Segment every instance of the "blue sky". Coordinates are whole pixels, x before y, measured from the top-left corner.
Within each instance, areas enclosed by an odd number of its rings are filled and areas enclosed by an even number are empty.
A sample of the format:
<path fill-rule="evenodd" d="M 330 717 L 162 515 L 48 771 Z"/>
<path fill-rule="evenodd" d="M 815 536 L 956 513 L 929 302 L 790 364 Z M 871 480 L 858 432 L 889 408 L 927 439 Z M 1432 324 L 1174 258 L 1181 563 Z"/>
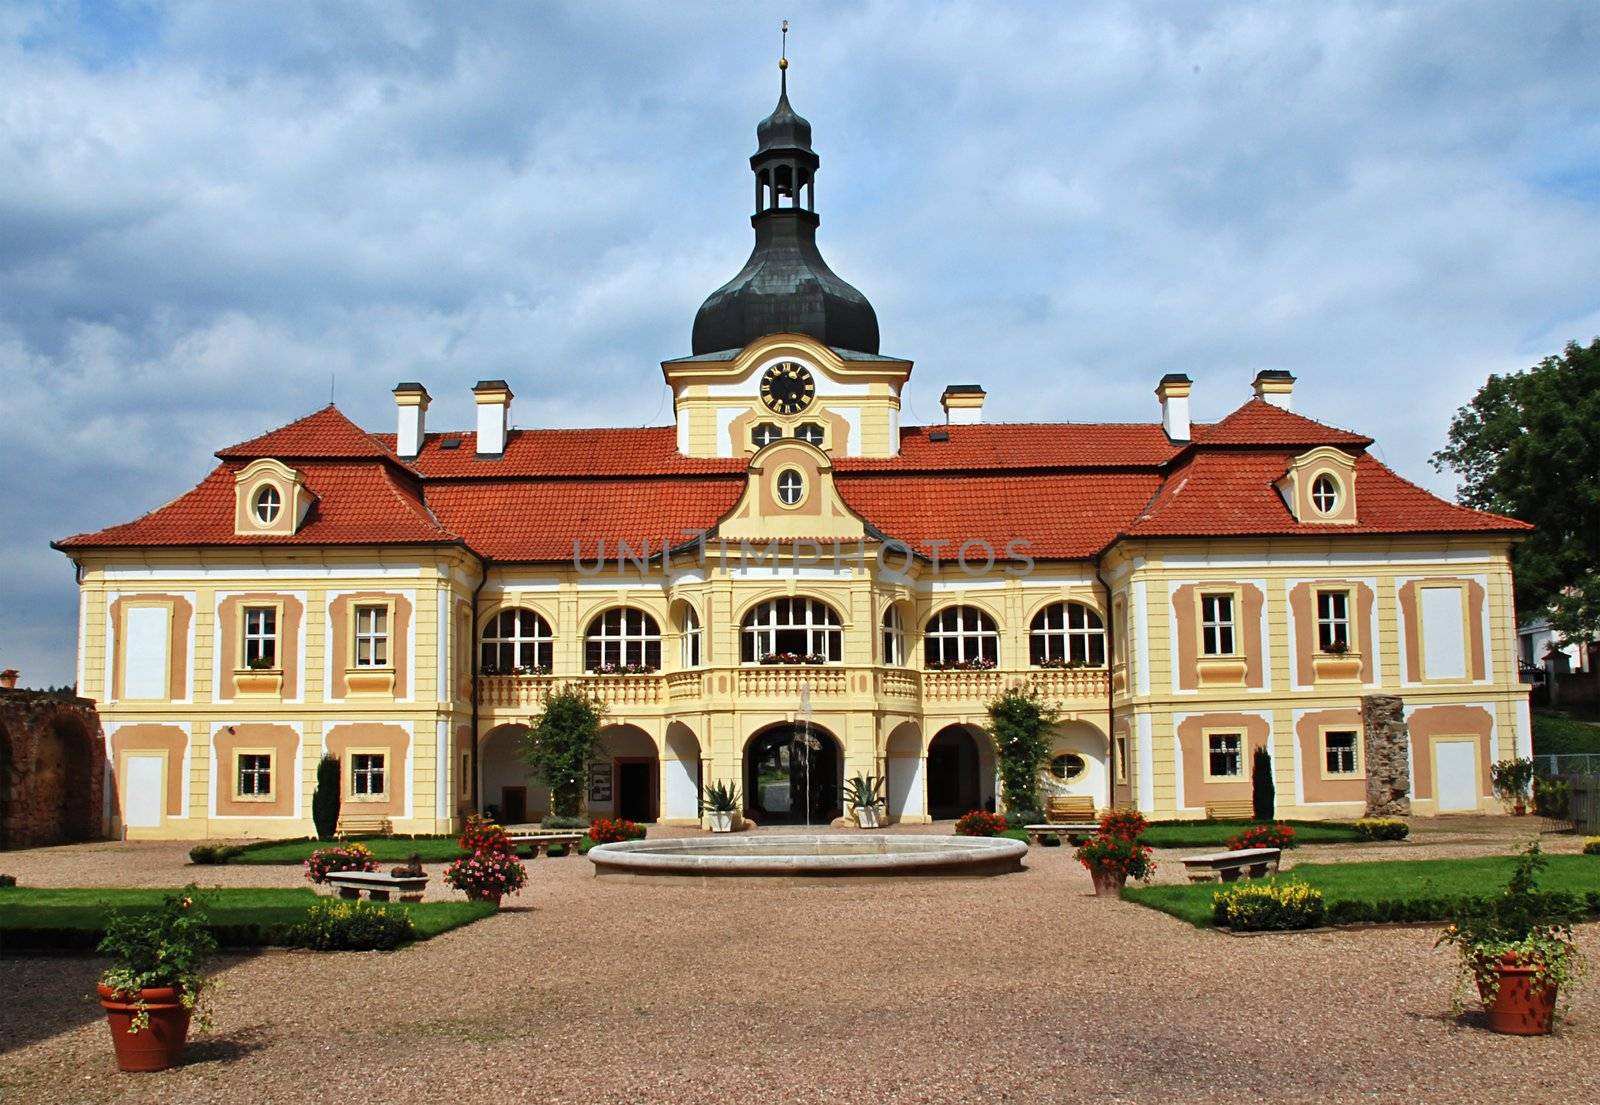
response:
<path fill-rule="evenodd" d="M 877 306 L 885 351 L 915 360 L 908 420 L 934 421 L 946 382 L 983 382 L 991 420 L 1153 420 L 1155 380 L 1170 370 L 1194 376 L 1196 417 L 1217 418 L 1246 398 L 1257 369 L 1294 371 L 1297 410 L 1377 436 L 1379 455 L 1408 477 L 1449 495 L 1453 483 L 1426 466 L 1453 413 L 1491 373 L 1519 370 L 1600 328 L 1600 7 L 1587 4 L 573 4 L 10 4 L 0 14 L 0 473 L 0 661 L 33 685 L 70 681 L 76 617 L 72 566 L 47 541 L 135 517 L 189 488 L 209 469 L 213 451 L 336 400 L 363 426 L 390 429 L 394 382 L 421 379 L 435 396 L 431 426 L 468 426 L 472 382 L 502 375 L 514 384 L 519 425 L 641 425 L 671 420 L 657 362 L 686 352 L 698 302 L 739 268 L 749 249 L 753 127 L 775 101 L 778 20 L 791 19 L 792 100 L 814 125 L 824 255 Z"/>

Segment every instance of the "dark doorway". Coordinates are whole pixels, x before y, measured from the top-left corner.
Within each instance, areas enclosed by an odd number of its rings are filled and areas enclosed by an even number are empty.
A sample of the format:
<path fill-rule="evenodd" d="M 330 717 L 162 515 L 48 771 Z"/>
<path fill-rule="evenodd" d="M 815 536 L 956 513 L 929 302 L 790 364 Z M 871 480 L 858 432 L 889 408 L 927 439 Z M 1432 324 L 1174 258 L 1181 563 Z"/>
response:
<path fill-rule="evenodd" d="M 527 788 L 523 786 L 511 787 L 502 787 L 501 808 L 502 823 L 510 825 L 521 824 L 527 822 Z"/>
<path fill-rule="evenodd" d="M 950 726 L 938 733 L 930 744 L 927 758 L 929 813 L 936 820 L 957 818 L 981 806 L 978 753 L 977 745 L 970 733 L 958 726 Z"/>
<path fill-rule="evenodd" d="M 618 758 L 616 762 L 616 785 L 615 810 L 618 817 L 639 822 L 656 820 L 655 799 L 658 760 L 652 759 L 638 759 Z"/>
<path fill-rule="evenodd" d="M 814 725 L 779 725 L 753 738 L 746 751 L 745 804 L 758 824 L 799 824 L 824 825 L 842 813 L 840 773 L 842 750 L 833 735 Z"/>

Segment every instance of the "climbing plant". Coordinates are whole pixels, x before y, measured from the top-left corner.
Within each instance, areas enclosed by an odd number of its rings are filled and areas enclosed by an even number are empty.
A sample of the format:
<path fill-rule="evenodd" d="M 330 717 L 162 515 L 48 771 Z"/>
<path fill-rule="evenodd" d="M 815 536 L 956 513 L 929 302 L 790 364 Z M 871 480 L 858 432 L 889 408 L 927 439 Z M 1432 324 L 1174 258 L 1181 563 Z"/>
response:
<path fill-rule="evenodd" d="M 1050 733 L 1059 715 L 1058 707 L 1046 700 L 1036 685 L 1011 686 L 987 705 L 990 732 L 996 744 L 1005 807 L 1009 810 L 1035 810 L 1039 808 L 1038 775 L 1048 759 L 1051 746 Z"/>

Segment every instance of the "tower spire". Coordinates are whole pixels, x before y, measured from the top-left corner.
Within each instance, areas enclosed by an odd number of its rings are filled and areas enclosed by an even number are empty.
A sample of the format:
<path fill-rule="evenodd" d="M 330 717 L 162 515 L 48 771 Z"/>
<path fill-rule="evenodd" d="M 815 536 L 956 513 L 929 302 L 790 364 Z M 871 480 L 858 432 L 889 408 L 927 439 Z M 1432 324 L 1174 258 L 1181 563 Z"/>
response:
<path fill-rule="evenodd" d="M 781 24 L 782 43 L 780 53 L 779 67 L 780 71 L 780 97 L 786 99 L 786 77 L 788 65 L 786 45 L 789 26 L 786 18 Z"/>

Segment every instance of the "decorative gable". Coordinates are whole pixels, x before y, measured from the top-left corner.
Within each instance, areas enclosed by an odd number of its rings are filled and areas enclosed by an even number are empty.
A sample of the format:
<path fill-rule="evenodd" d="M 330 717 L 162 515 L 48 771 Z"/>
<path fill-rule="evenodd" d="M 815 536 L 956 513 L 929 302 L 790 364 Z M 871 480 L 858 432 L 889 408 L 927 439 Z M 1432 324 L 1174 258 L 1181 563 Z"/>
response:
<path fill-rule="evenodd" d="M 235 534 L 239 536 L 292 535 L 296 533 L 312 503 L 314 497 L 306 487 L 301 473 L 274 459 L 261 457 L 235 472 Z"/>
<path fill-rule="evenodd" d="M 768 540 L 796 537 L 853 540 L 865 537 L 865 525 L 840 496 L 834 484 L 832 462 L 823 450 L 798 439 L 784 438 L 759 449 L 748 467 L 746 489 L 731 512 L 717 527 L 717 534 L 724 539 Z"/>
<path fill-rule="evenodd" d="M 1331 446 L 1322 446 L 1299 455 L 1291 461 L 1288 471 L 1275 485 L 1296 520 L 1304 524 L 1354 525 L 1358 522 L 1355 491 L 1356 457 Z"/>

